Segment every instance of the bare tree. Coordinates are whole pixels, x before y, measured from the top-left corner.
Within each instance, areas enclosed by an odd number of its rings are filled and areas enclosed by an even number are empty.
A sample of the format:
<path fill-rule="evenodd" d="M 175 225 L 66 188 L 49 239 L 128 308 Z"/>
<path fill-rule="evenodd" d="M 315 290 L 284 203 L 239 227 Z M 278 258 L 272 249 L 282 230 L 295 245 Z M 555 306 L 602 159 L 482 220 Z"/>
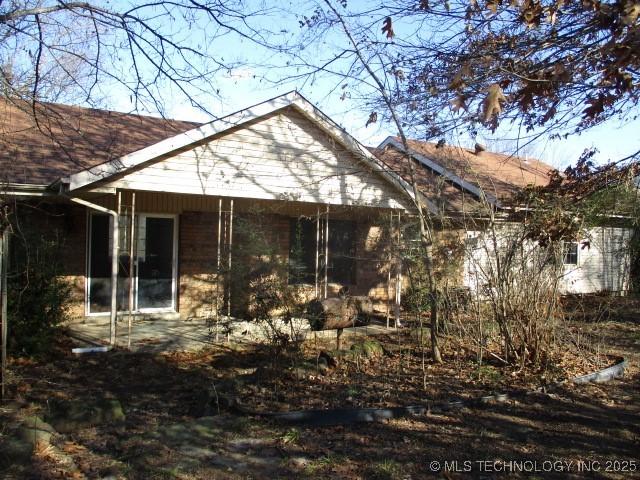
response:
<path fill-rule="evenodd" d="M 203 93 L 209 96 L 218 92 L 217 75 L 237 65 L 215 41 L 226 40 L 229 44 L 244 39 L 255 44 L 264 43 L 264 31 L 251 23 L 264 20 L 271 10 L 253 9 L 240 1 L 165 1 L 128 4 L 124 2 L 109 4 L 94 2 L 46 2 L 34 0 L 0 2 L 0 79 L 3 97 L 17 98 L 31 102 L 69 100 L 87 104 L 100 104 L 102 100 L 115 94 L 129 96 L 134 110 L 145 109 L 163 112 L 163 99 L 168 95 L 180 95 L 193 105 L 204 108 L 197 95 Z"/>

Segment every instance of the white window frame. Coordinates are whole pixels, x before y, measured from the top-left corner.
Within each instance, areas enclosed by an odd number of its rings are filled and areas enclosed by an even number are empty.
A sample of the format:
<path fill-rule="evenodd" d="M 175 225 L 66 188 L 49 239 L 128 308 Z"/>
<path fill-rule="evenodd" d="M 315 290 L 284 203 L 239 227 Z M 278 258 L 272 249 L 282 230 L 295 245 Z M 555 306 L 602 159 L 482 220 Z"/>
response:
<path fill-rule="evenodd" d="M 170 218 L 174 219 L 173 230 L 172 289 L 171 307 L 149 308 L 138 309 L 138 275 L 136 275 L 134 285 L 134 314 L 161 313 L 173 313 L 177 312 L 177 296 L 178 250 L 179 214 L 170 214 L 141 212 L 136 214 L 136 227 L 137 229 L 141 218 Z M 85 316 L 90 317 L 101 317 L 110 315 L 110 311 L 102 312 L 90 312 L 91 258 L 91 237 L 92 233 L 91 218 L 92 215 L 100 215 L 93 212 L 87 211 L 86 258 L 85 293 Z M 118 313 L 127 313 L 129 310 L 118 310 Z M 113 220 L 110 215 L 110 227 Z"/>
<path fill-rule="evenodd" d="M 562 258 L 563 266 L 569 268 L 574 267 L 579 267 L 580 263 L 580 250 L 581 250 L 579 241 L 562 241 Z M 576 244 L 576 263 L 566 263 L 565 260 L 566 256 L 565 253 L 565 249 L 568 244 Z"/>

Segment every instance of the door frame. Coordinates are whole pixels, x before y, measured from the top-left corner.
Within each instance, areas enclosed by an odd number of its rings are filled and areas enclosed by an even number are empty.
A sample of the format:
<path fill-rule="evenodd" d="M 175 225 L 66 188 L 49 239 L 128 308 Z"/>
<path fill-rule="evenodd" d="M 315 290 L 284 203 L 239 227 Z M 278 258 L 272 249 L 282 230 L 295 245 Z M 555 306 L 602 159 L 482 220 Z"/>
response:
<path fill-rule="evenodd" d="M 147 212 L 141 212 L 136 214 L 136 229 L 140 224 L 140 218 L 144 217 L 159 218 L 170 218 L 174 219 L 173 226 L 172 271 L 172 295 L 170 307 L 152 308 L 138 309 L 138 287 L 137 260 L 135 266 L 136 270 L 136 274 L 134 282 L 134 314 L 161 313 L 172 313 L 177 312 L 177 282 L 178 264 L 179 214 L 170 214 Z M 91 312 L 90 308 L 91 282 L 91 246 L 92 224 L 92 216 L 97 215 L 104 215 L 87 210 L 86 235 L 86 257 L 85 292 L 85 316 L 90 317 L 98 317 L 110 315 L 110 311 L 100 312 Z M 109 223 L 112 227 L 113 218 L 109 215 Z M 118 310 L 118 313 L 127 313 L 129 310 Z"/>
<path fill-rule="evenodd" d="M 178 214 L 163 214 L 142 212 L 136 215 L 136 228 L 139 228 L 141 218 L 169 218 L 173 219 L 172 270 L 172 286 L 171 307 L 147 308 L 138 309 L 138 284 L 139 280 L 137 258 L 135 263 L 136 273 L 134 285 L 134 313 L 157 313 L 176 312 L 177 297 L 178 245 Z"/>

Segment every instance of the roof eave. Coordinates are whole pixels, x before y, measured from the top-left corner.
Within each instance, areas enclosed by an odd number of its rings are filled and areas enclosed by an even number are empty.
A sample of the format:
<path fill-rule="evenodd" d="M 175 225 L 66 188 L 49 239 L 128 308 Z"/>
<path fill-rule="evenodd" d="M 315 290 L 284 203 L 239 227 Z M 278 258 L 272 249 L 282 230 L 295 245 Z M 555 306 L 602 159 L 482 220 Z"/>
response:
<path fill-rule="evenodd" d="M 485 199 L 491 205 L 501 209 L 501 202 L 493 195 L 486 192 L 481 188 L 461 178 L 457 175 L 433 160 L 411 149 L 407 152 L 405 152 L 404 145 L 393 137 L 389 136 L 376 148 L 383 149 L 388 146 L 390 146 L 402 152 L 408 153 L 410 156 L 420 163 L 458 186 L 462 189 L 472 194 L 480 199 Z"/>
<path fill-rule="evenodd" d="M 361 159 L 373 170 L 382 176 L 414 204 L 411 186 L 402 178 L 390 170 L 353 137 L 295 90 L 248 108 L 166 139 L 147 147 L 114 160 L 60 179 L 61 183 L 66 184 L 68 191 L 74 191 L 99 182 L 103 182 L 118 174 L 159 157 L 184 148 L 243 124 L 287 107 L 294 108 Z"/>

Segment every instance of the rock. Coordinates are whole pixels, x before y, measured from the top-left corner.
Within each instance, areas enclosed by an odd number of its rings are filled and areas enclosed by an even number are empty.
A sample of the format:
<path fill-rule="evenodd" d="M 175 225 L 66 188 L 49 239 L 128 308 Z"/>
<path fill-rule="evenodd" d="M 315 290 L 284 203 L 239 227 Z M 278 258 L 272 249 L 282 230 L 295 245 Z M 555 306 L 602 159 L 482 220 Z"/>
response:
<path fill-rule="evenodd" d="M 46 417 L 49 422 L 54 426 L 56 430 L 62 433 L 68 433 L 77 430 L 107 424 L 122 423 L 126 418 L 120 402 L 116 399 L 100 399 L 95 401 L 88 400 L 58 401 L 50 403 L 50 410 Z"/>
<path fill-rule="evenodd" d="M 300 469 L 305 469 L 311 462 L 309 458 L 300 456 L 296 456 L 298 457 L 291 457 L 289 460 L 290 465 L 295 468 Z"/>
<path fill-rule="evenodd" d="M 31 417 L 27 417 L 18 430 L 18 437 L 22 440 L 30 444 L 34 448 L 38 446 L 44 447 L 49 445 L 52 436 L 55 432 L 52 426 L 45 422 L 37 416 L 33 416 Z"/>
<path fill-rule="evenodd" d="M 380 357 L 384 355 L 384 350 L 381 344 L 374 340 L 366 340 L 362 342 L 355 343 L 351 346 L 351 350 L 356 354 L 362 356 L 366 358 L 376 358 Z"/>

